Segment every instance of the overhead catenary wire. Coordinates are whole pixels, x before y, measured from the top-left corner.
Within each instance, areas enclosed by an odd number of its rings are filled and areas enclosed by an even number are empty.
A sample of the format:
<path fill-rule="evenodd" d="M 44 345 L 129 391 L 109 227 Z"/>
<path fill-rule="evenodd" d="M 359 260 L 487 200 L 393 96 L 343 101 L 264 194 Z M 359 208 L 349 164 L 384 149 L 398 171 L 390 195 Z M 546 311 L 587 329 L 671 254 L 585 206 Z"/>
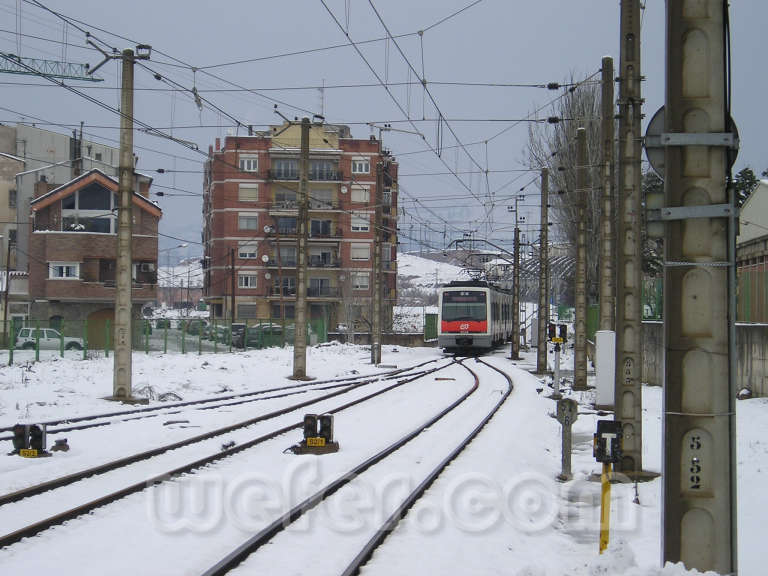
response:
<path fill-rule="evenodd" d="M 452 174 L 452 172 L 448 172 L 450 173 L 446 173 L 446 175 Z M 406 174 L 402 174 L 401 176 L 406 176 Z M 487 142 L 487 140 L 482 141 L 485 142 Z M 487 171 L 486 173 L 486 178 L 487 176 Z M 487 188 L 487 184 L 486 182 L 486 186 Z M 455 171 L 458 172 L 458 171 L 459 170 Z M 241 125 L 243 125 L 242 123 Z"/>

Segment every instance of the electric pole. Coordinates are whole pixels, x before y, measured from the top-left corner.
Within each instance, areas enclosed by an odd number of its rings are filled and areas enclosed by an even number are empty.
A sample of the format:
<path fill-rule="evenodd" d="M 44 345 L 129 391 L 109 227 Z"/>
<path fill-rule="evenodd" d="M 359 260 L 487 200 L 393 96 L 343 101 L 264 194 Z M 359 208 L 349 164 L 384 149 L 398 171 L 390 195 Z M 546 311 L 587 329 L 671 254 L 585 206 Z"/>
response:
<path fill-rule="evenodd" d="M 134 52 L 130 48 L 122 51 L 122 72 L 119 173 L 118 196 L 119 203 L 117 244 L 114 349 L 113 397 L 117 399 L 132 400 L 132 226 L 132 197 L 134 185 L 133 124 L 133 92 Z"/>
<path fill-rule="evenodd" d="M 614 116 L 613 108 L 614 92 L 613 86 L 614 82 L 613 58 L 607 56 L 602 59 L 601 129 L 602 151 L 602 190 L 600 271 L 599 330 L 615 331 L 614 244 L 613 204 L 614 184 Z"/>
<path fill-rule="evenodd" d="M 301 123 L 300 158 L 299 165 L 300 173 L 299 182 L 297 232 L 297 284 L 296 307 L 296 321 L 294 337 L 293 379 L 302 380 L 307 379 L 306 367 L 307 274 L 308 212 L 309 144 L 309 140 L 311 124 L 309 118 L 303 117 Z"/>
<path fill-rule="evenodd" d="M 520 294 L 520 276 L 519 272 L 520 258 L 520 230 L 517 222 L 518 214 L 516 209 L 515 214 L 514 242 L 513 257 L 513 289 L 512 312 L 512 330 L 511 359 L 516 360 L 520 359 L 519 351 L 520 337 L 520 314 L 519 310 Z"/>
<path fill-rule="evenodd" d="M 664 131 L 665 201 L 661 216 L 665 223 L 664 324 L 665 328 L 663 561 L 683 562 L 686 568 L 729 574 L 737 574 L 735 419 L 733 361 L 734 287 L 736 209 L 725 185 L 729 175 L 734 136 L 729 117 L 725 32 L 727 9 L 726 0 L 707 0 L 694 3 L 666 2 L 667 31 L 666 94 Z"/>
<path fill-rule="evenodd" d="M 545 374 L 547 370 L 547 326 L 549 318 L 548 293 L 548 278 L 549 274 L 548 265 L 548 168 L 542 168 L 541 175 L 541 196 L 540 229 L 539 243 L 540 243 L 538 318 L 537 374 Z"/>
<path fill-rule="evenodd" d="M 381 201 L 383 197 L 384 175 L 384 167 L 383 162 L 379 161 L 376 166 L 376 185 L 371 200 L 375 208 L 374 219 L 373 275 L 373 310 L 371 340 L 371 364 L 376 365 L 381 363 L 381 341 L 382 337 L 381 320 L 382 273 L 381 244 Z"/>
<path fill-rule="evenodd" d="M 586 330 L 586 224 L 585 220 L 586 204 L 587 170 L 586 129 L 580 126 L 577 130 L 577 144 L 576 191 L 578 206 L 578 219 L 575 288 L 575 318 L 574 373 L 573 390 L 587 390 Z"/>
<path fill-rule="evenodd" d="M 621 0 L 620 43 L 619 122 L 619 195 L 616 312 L 616 351 L 614 397 L 616 419 L 622 421 L 623 443 L 623 456 L 616 468 L 625 473 L 642 472 L 642 345 L 643 339 L 641 293 L 642 288 L 641 183 L 641 129 L 640 0 Z"/>
<path fill-rule="evenodd" d="M 118 189 L 118 225 L 117 240 L 114 344 L 113 399 L 129 401 L 133 400 L 132 391 L 132 227 L 133 216 L 132 199 L 134 185 L 133 122 L 133 104 L 134 64 L 135 60 L 150 59 L 151 46 L 141 44 L 136 46 L 136 55 L 132 49 L 126 49 L 119 55 L 105 52 L 90 39 L 86 42 L 93 46 L 104 55 L 104 59 L 96 66 L 88 69 L 87 73 L 92 74 L 109 60 L 122 59 L 122 69 L 119 176 Z"/>

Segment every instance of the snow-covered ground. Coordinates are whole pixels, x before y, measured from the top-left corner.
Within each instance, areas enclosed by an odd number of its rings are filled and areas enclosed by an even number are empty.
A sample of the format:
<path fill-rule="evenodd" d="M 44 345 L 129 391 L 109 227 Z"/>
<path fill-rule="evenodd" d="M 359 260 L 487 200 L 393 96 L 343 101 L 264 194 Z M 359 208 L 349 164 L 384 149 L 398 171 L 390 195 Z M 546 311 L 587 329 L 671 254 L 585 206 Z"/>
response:
<path fill-rule="evenodd" d="M 405 253 L 397 253 L 398 280 L 408 279 L 412 285 L 424 288 L 433 288 L 453 280 L 469 279 L 463 268 L 450 264 L 436 261 Z"/>
<path fill-rule="evenodd" d="M 639 504 L 634 504 L 635 485 L 614 485 L 612 492 L 611 546 L 606 554 L 598 556 L 599 484 L 589 478 L 600 469 L 591 454 L 591 438 L 598 416 L 589 408 L 590 394 L 571 395 L 583 404 L 574 428 L 573 481 L 555 482 L 560 464 L 560 432 L 546 386 L 529 372 L 535 363 L 535 352 L 525 353 L 522 361 L 513 364 L 499 351 L 488 360 L 513 376 L 515 388 L 507 402 L 465 452 L 448 467 L 364 568 L 363 574 L 510 574 L 514 576 L 674 576 L 697 573 L 678 566 L 660 567 L 660 479 L 638 485 Z M 208 467 L 201 473 L 149 489 L 0 551 L 1 574 L 159 574 L 200 573 L 228 549 L 244 540 L 269 511 L 275 495 L 262 490 L 296 481 L 305 489 L 341 474 L 457 398 L 470 383 L 464 370 L 455 366 L 439 381 L 433 378 L 408 385 L 337 415 L 336 428 L 342 451 L 321 458 L 286 455 L 282 450 L 298 439 L 299 433 L 279 438 Z M 491 378 L 460 411 L 393 458 L 385 460 L 373 474 L 360 478 L 357 490 L 339 495 L 339 506 L 310 516 L 298 528 L 301 540 L 282 535 L 234 573 L 337 573 L 360 538 L 367 510 L 381 511 L 364 498 L 383 494 L 380 484 L 416 475 L 449 450 L 465 428 L 481 419 L 506 385 L 501 378 Z M 2 493 L 265 413 L 296 402 L 294 396 L 203 412 L 194 410 L 65 434 L 72 449 L 38 461 L 0 455 L 0 489 Z M 0 426 L 113 411 L 119 407 L 101 398 L 111 393 L 112 359 L 83 360 L 69 356 L 23 366 L 0 367 Z M 133 386 L 156 396 L 169 392 L 185 400 L 291 384 L 292 348 L 214 355 L 134 355 Z M 740 576 L 762 576 L 761 530 L 768 504 L 764 469 L 768 463 L 768 399 L 755 399 L 738 402 Z M 218 450 L 224 440 L 239 442 L 300 419 L 300 412 L 136 465 L 134 470 L 68 487 L 67 491 L 33 498 L 35 507 L 0 506 L 0 534 L 5 534 L 27 522 L 67 508 L 88 497 Z M 369 365 L 370 353 L 364 347 L 335 344 L 308 348 L 308 373 L 321 379 L 382 371 Z M 187 483 L 208 482 L 230 497 L 224 508 L 182 509 L 182 516 L 169 517 L 157 506 L 164 491 Z M 661 469 L 661 388 L 644 388 L 644 459 L 648 470 Z M 384 347 L 383 363 L 401 366 L 442 358 L 439 349 Z M 308 563 L 328 555 L 336 559 L 323 570 Z M 346 400 L 346 396 L 317 405 L 317 411 L 332 409 Z M 232 504 L 235 497 L 250 498 L 241 506 Z M 115 549 L 126 549 L 116 563 Z"/>

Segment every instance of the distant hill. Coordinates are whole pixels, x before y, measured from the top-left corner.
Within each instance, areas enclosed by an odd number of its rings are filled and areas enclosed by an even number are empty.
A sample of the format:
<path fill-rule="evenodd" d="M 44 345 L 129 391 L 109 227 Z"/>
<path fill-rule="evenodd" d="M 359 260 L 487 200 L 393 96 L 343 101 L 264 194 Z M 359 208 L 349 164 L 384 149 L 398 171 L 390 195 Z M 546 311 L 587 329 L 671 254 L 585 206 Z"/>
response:
<path fill-rule="evenodd" d="M 398 305 L 403 306 L 437 306 L 437 287 L 451 281 L 469 278 L 461 267 L 455 265 L 405 253 L 398 253 L 398 273 L 397 277 L 398 287 Z"/>

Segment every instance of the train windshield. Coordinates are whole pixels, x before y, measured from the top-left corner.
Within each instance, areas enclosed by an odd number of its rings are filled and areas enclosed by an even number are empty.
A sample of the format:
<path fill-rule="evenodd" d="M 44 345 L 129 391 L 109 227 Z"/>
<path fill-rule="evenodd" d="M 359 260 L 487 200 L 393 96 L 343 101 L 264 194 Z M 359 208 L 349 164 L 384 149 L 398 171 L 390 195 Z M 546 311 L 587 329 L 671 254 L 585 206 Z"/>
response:
<path fill-rule="evenodd" d="M 478 291 L 447 291 L 443 293 L 442 314 L 442 320 L 447 322 L 456 321 L 486 321 L 486 293 Z"/>

